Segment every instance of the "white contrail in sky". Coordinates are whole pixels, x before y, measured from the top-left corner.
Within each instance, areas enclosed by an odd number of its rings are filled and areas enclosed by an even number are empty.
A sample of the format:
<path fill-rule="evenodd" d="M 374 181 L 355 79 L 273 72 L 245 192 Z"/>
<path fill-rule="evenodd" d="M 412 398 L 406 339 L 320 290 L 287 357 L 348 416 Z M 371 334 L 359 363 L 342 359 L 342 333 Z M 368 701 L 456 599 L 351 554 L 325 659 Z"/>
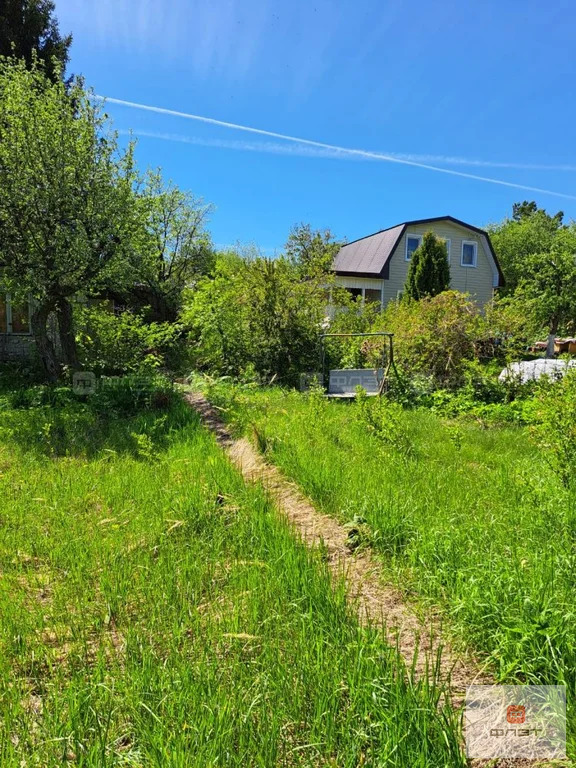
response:
<path fill-rule="evenodd" d="M 550 195 L 576 201 L 576 196 L 555 191 L 478 175 L 439 166 L 416 160 L 384 153 L 343 147 L 313 140 L 296 137 L 276 132 L 233 123 L 216 119 L 155 106 L 146 105 L 115 98 L 96 95 L 95 97 L 103 101 L 122 106 L 191 120 L 234 130 L 246 132 L 293 143 L 332 151 L 343 156 L 352 156 L 410 166 L 455 176 L 537 193 Z"/>
<path fill-rule="evenodd" d="M 216 139 L 162 132 L 137 129 L 131 130 L 119 129 L 120 135 L 128 135 L 132 134 L 143 137 L 194 145 L 245 151 L 251 151 L 275 154 L 328 158 L 369 160 L 374 159 L 358 156 L 350 156 L 341 149 L 322 149 L 295 143 L 278 143 L 259 141 L 255 142 L 245 141 Z M 390 157 L 420 162 L 441 163 L 452 165 L 462 165 L 482 167 L 492 167 L 522 170 L 568 172 L 576 172 L 576 166 L 566 164 L 562 165 L 549 165 L 491 161 L 465 158 L 452 156 L 394 153 L 387 153 Z"/>
<path fill-rule="evenodd" d="M 357 160 L 368 160 L 368 158 L 354 156 L 352 157 L 339 151 L 318 148 L 296 143 L 285 143 L 265 141 L 252 141 L 217 139 L 137 129 L 130 130 L 124 129 L 119 129 L 118 134 L 127 136 L 131 135 L 199 146 L 284 155 Z"/>

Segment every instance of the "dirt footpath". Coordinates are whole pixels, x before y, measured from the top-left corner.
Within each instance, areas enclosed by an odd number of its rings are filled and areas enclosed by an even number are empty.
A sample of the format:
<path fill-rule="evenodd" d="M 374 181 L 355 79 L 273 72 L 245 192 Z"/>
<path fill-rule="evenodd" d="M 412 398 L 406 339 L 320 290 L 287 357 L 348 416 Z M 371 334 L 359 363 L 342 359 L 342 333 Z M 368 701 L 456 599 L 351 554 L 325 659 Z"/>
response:
<path fill-rule="evenodd" d="M 268 492 L 280 513 L 290 522 L 296 532 L 309 547 L 324 547 L 331 572 L 337 578 L 344 577 L 350 602 L 355 607 L 360 621 L 376 626 L 383 632 L 391 646 L 397 645 L 406 665 L 414 668 L 417 677 L 429 676 L 433 670 L 440 681 L 448 684 L 453 705 L 456 709 L 463 706 L 466 686 L 473 684 L 493 684 L 494 680 L 473 657 L 456 654 L 443 635 L 439 617 L 435 615 L 419 618 L 399 590 L 385 584 L 381 566 L 368 550 L 351 551 L 348 545 L 349 529 L 327 515 L 321 514 L 293 483 L 286 478 L 277 467 L 268 464 L 246 438 L 233 439 L 216 410 L 201 393 L 185 393 L 185 399 L 199 414 L 204 424 L 215 434 L 217 441 L 249 482 L 260 483 Z M 535 761 L 510 759 L 496 761 L 472 760 L 469 765 L 476 767 L 483 766 L 493 768 L 521 768 L 538 765 Z"/>

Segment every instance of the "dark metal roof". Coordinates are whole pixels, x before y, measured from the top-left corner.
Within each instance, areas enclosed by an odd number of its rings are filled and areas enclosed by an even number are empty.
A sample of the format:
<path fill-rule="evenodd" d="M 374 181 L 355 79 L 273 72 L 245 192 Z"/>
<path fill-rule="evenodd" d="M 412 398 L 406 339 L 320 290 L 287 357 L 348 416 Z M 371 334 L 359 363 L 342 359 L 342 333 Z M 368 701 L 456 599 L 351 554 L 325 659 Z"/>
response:
<path fill-rule="evenodd" d="M 345 273 L 354 274 L 361 273 L 369 276 L 380 277 L 387 262 L 396 244 L 402 235 L 405 225 L 402 224 L 350 243 L 343 246 L 336 256 L 333 267 L 337 274 Z"/>
<path fill-rule="evenodd" d="M 414 225 L 432 223 L 442 221 L 449 221 L 485 236 L 499 274 L 499 285 L 504 285 L 504 280 L 502 272 L 487 232 L 481 229 L 450 216 L 438 217 L 409 221 L 380 231 L 351 242 L 343 246 L 335 257 L 333 268 L 336 274 L 344 276 L 371 277 L 388 279 L 389 261 L 397 245 L 407 228 Z"/>

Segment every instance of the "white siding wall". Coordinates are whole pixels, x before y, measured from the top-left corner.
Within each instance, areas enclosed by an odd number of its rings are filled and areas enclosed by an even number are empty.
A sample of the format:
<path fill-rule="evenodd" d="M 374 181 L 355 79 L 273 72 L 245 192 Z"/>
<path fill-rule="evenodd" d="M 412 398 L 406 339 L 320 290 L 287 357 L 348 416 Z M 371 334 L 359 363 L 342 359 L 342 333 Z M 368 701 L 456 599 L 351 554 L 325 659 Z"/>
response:
<path fill-rule="evenodd" d="M 383 288 L 385 281 L 381 279 L 336 276 L 335 281 L 337 285 L 347 288 L 366 289 L 376 290 L 381 292 L 382 308 L 384 305 Z"/>
<path fill-rule="evenodd" d="M 369 288 L 378 290 L 382 288 L 382 285 L 386 282 L 381 279 L 349 277 L 347 276 L 336 276 L 335 281 L 337 285 L 350 288 Z"/>

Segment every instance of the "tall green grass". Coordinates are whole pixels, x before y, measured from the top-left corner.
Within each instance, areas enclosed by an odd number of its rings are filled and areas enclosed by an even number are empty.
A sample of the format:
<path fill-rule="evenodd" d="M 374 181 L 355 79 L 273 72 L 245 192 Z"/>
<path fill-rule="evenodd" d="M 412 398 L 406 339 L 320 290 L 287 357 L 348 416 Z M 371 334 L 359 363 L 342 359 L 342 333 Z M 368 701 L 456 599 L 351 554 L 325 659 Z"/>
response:
<path fill-rule="evenodd" d="M 448 422 L 425 410 L 405 411 L 382 403 L 381 418 L 367 418 L 363 410 L 371 404 L 326 402 L 317 394 L 305 396 L 276 389 L 254 390 L 218 385 L 209 393 L 242 432 L 258 432 L 259 440 L 271 460 L 283 468 L 324 510 L 344 522 L 356 516 L 365 517 L 368 543 L 381 555 L 390 575 L 403 589 L 442 606 L 453 628 L 466 643 L 487 654 L 501 680 L 540 683 L 567 683 L 573 694 L 576 683 L 576 497 L 562 486 L 523 428 L 484 428 L 472 424 Z"/>
<path fill-rule="evenodd" d="M 187 406 L 175 399 L 161 400 L 157 407 L 130 415 L 106 412 L 62 393 L 59 399 L 3 401 L 0 417 L 0 766 L 7 766 L 263 766 L 462 766 L 455 719 L 441 704 L 441 689 L 433 683 L 415 683 L 376 631 L 359 627 L 346 605 L 342 584 L 333 592 L 321 555 L 308 553 L 278 517 L 261 491 L 246 485 Z"/>

